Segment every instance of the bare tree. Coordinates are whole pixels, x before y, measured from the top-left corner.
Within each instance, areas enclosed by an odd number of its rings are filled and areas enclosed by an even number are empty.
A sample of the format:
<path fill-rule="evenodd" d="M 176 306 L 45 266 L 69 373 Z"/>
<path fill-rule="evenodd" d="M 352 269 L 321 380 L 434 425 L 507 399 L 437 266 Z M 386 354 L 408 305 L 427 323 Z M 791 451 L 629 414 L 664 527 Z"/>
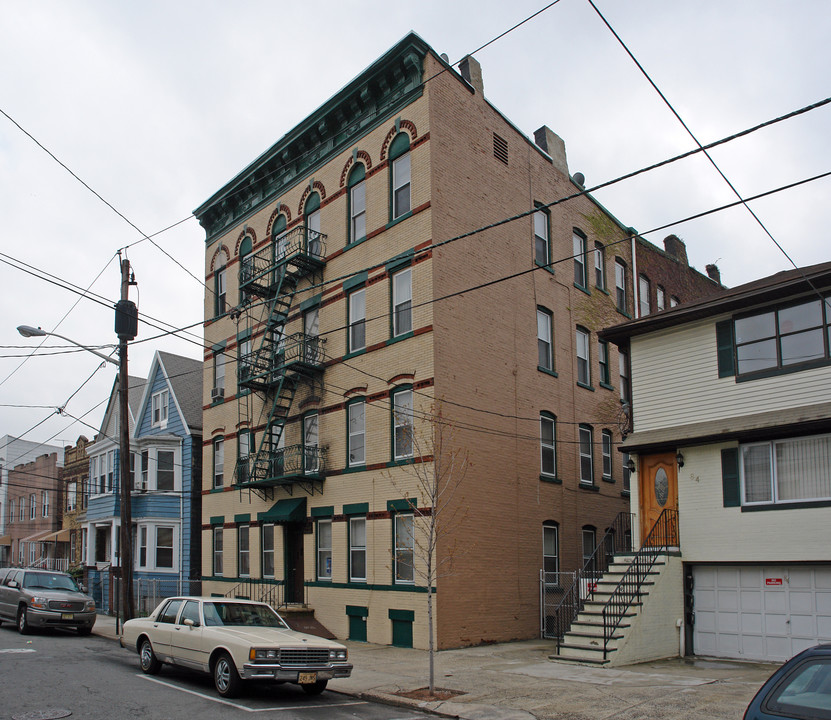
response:
<path fill-rule="evenodd" d="M 396 534 L 392 560 L 397 567 L 404 567 L 412 570 L 414 580 L 426 585 L 426 595 L 428 630 L 429 690 L 431 696 L 435 690 L 434 672 L 435 654 L 433 601 L 437 579 L 453 574 L 453 564 L 459 553 L 452 531 L 465 517 L 468 511 L 462 498 L 456 498 L 469 466 L 468 452 L 454 445 L 455 427 L 443 416 L 441 402 L 436 402 L 432 410 L 419 425 L 422 431 L 416 433 L 412 415 L 408 419 L 399 417 L 398 427 L 408 435 L 402 441 L 411 443 L 412 461 L 402 466 L 403 473 L 416 482 L 407 482 L 400 476 L 389 475 L 391 482 L 405 497 L 413 514 L 412 528 Z"/>

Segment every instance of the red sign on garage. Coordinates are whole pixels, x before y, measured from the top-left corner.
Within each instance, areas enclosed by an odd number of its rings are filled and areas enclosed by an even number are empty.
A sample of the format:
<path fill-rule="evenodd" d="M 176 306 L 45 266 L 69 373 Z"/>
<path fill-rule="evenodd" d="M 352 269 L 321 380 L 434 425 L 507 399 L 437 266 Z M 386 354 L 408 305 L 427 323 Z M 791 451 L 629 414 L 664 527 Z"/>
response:
<path fill-rule="evenodd" d="M 766 586 L 779 586 L 783 585 L 783 578 L 766 578 L 765 582 Z"/>

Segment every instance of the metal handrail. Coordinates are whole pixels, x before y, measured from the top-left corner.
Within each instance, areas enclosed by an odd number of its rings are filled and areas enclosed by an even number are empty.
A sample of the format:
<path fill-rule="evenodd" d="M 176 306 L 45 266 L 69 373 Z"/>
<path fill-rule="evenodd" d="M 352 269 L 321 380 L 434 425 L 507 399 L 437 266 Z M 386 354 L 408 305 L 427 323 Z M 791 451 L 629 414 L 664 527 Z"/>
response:
<path fill-rule="evenodd" d="M 632 513 L 620 512 L 609 527 L 593 553 L 586 561 L 582 569 L 572 573 L 572 585 L 566 589 L 558 605 L 546 619 L 548 630 L 546 637 L 556 637 L 561 640 L 584 607 L 586 601 L 593 595 L 598 581 L 607 570 L 616 554 L 632 551 L 631 537 Z"/>
<path fill-rule="evenodd" d="M 667 552 L 668 548 L 678 545 L 678 511 L 674 509 L 664 509 L 615 589 L 611 594 L 602 611 L 604 632 L 603 637 L 603 656 L 605 661 L 608 651 L 608 646 L 613 634 L 634 601 L 640 602 L 642 595 L 642 587 L 659 555 Z"/>
<path fill-rule="evenodd" d="M 267 603 L 276 610 L 285 604 L 283 592 L 284 588 L 284 582 L 280 580 L 249 578 L 242 581 L 226 593 L 224 597 L 245 597 L 249 599 Z"/>

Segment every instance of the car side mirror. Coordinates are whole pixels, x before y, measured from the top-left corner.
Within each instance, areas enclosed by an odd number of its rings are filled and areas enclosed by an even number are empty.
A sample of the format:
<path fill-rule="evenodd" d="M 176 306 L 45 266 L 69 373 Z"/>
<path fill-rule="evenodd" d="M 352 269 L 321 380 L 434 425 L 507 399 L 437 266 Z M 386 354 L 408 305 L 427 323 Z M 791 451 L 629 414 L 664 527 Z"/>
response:
<path fill-rule="evenodd" d="M 17 581 L 13 580 L 8 582 L 8 587 L 17 588 L 19 587 L 19 583 Z"/>
<path fill-rule="evenodd" d="M 200 623 L 198 621 L 194 621 L 193 619 L 188 618 L 184 620 L 184 624 L 189 627 L 193 628 L 194 627 L 200 627 Z"/>
<path fill-rule="evenodd" d="M 79 588 L 82 593 L 86 593 L 87 591 L 87 589 L 85 585 L 81 583 L 79 584 Z"/>

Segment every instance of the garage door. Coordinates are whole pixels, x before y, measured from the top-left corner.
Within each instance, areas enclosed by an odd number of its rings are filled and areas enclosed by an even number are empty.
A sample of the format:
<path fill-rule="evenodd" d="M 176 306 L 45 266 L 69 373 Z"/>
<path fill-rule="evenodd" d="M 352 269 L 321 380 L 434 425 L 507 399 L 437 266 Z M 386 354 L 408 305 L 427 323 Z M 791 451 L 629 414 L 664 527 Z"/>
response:
<path fill-rule="evenodd" d="M 696 655 L 770 661 L 784 661 L 800 651 L 819 642 L 831 642 L 831 565 L 772 565 L 768 566 L 697 566 L 693 567 L 694 585 L 694 651 Z"/>

